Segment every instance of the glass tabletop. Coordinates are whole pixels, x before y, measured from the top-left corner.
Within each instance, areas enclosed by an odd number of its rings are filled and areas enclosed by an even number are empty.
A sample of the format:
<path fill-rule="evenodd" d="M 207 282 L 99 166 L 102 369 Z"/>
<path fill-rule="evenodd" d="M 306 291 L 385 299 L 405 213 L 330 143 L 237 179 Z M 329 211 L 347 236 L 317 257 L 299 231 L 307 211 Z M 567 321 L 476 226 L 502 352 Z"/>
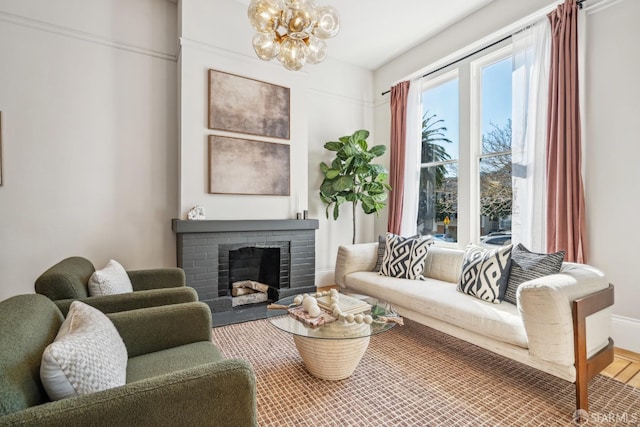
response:
<path fill-rule="evenodd" d="M 267 309 L 267 316 L 272 324 L 279 329 L 298 336 L 321 339 L 351 339 L 367 337 L 387 331 L 394 327 L 396 323 L 387 319 L 398 318 L 398 315 L 389 304 L 377 300 L 369 297 L 360 296 L 358 297 L 371 305 L 371 309 L 360 314 L 371 314 L 372 320 L 370 324 L 365 323 L 349 322 L 343 318 L 330 321 L 319 326 L 311 326 L 298 319 L 289 313 L 288 309 Z M 275 301 L 274 305 L 286 306 L 292 308 L 296 307 L 294 301 L 295 295 Z"/>

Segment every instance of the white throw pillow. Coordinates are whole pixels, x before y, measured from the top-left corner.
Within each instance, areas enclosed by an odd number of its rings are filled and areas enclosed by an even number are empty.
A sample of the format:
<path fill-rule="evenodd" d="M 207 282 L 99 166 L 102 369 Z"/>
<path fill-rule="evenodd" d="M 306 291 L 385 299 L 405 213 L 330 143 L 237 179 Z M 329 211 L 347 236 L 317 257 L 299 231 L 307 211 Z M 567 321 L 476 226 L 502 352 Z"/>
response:
<path fill-rule="evenodd" d="M 41 381 L 50 399 L 55 400 L 96 392 L 123 385 L 126 381 L 126 372 L 128 357 L 126 347 L 114 325 L 107 316 L 98 310 L 80 301 L 75 301 L 71 304 L 67 317 L 61 326 L 55 340 L 45 350 L 42 357 L 40 372 Z"/>
<path fill-rule="evenodd" d="M 89 279 L 88 286 L 89 295 L 94 296 L 118 294 L 124 293 L 133 292 L 132 284 L 123 266 L 114 260 L 110 260 L 104 268 L 100 270 L 96 270 Z"/>

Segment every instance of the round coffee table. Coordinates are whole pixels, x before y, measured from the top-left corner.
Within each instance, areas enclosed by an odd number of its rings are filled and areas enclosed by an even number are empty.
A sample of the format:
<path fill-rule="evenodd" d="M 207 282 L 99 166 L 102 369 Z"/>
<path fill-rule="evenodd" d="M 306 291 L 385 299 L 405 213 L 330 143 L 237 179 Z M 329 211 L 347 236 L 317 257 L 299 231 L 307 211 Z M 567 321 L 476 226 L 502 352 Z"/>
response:
<path fill-rule="evenodd" d="M 336 320 L 318 327 L 312 327 L 290 315 L 286 309 L 269 309 L 266 314 L 271 323 L 280 330 L 290 333 L 308 371 L 316 377 L 327 380 L 340 380 L 349 377 L 354 371 L 368 347 L 371 336 L 387 331 L 395 326 L 395 322 L 384 321 L 380 318 L 391 318 L 398 317 L 397 313 L 387 304 L 370 299 L 365 300 L 372 305 L 371 313 L 373 320 L 372 324 L 360 323 L 349 323 L 343 320 Z M 285 306 L 293 305 L 294 295 L 277 301 L 273 304 Z"/>

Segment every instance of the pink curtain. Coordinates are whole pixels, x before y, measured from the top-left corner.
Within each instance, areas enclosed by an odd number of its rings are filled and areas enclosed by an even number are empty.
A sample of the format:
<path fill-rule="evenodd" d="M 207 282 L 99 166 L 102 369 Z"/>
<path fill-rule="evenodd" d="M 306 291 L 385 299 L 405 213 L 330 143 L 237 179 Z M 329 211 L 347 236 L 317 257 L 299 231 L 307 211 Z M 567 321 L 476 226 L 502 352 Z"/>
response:
<path fill-rule="evenodd" d="M 404 81 L 396 85 L 391 88 L 391 129 L 390 178 L 389 182 L 392 189 L 389 196 L 388 231 L 395 234 L 400 234 L 403 209 L 404 181 L 405 166 L 406 142 L 407 103 L 410 81 Z"/>
<path fill-rule="evenodd" d="M 587 252 L 584 190 L 581 174 L 581 146 L 578 83 L 578 49 L 577 30 L 578 8 L 575 0 L 567 0 L 548 15 L 552 30 L 551 64 L 550 69 L 547 141 L 547 252 L 566 250 L 566 261 L 586 263 Z"/>

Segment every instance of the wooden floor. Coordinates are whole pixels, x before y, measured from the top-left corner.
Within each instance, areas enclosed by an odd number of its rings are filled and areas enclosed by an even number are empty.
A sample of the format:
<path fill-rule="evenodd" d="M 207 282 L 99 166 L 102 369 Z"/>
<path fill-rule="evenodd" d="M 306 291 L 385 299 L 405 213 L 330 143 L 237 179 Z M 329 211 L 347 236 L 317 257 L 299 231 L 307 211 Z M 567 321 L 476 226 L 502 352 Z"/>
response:
<path fill-rule="evenodd" d="M 634 353 L 626 350 L 615 348 L 615 354 L 614 361 L 605 369 L 600 373 L 604 375 L 624 383 L 632 386 L 636 388 L 640 388 L 640 354 Z"/>

